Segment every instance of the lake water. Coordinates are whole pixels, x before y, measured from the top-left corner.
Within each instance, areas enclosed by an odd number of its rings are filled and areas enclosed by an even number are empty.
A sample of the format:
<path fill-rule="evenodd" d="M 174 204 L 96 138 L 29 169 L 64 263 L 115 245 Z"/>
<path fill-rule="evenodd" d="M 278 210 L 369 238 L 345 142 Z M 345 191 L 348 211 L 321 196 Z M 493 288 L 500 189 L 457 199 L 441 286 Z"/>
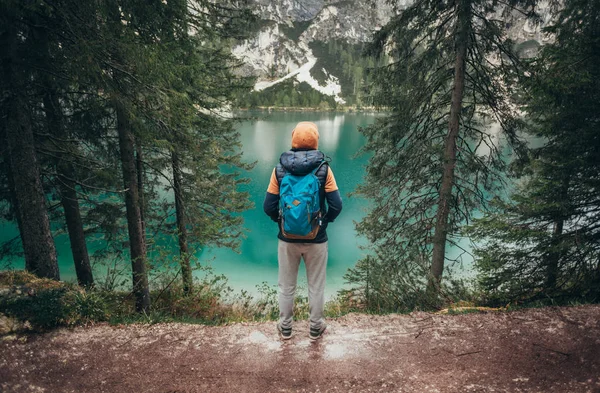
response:
<path fill-rule="evenodd" d="M 343 199 L 343 210 L 339 217 L 328 227 L 329 249 L 326 295 L 331 296 L 344 285 L 343 276 L 349 268 L 354 266 L 364 253 L 358 246 L 365 241 L 357 237 L 353 221 L 359 221 L 365 214 L 366 199 L 347 196 L 361 182 L 368 156 L 354 157 L 366 141 L 357 128 L 374 123 L 375 115 L 360 114 L 304 113 L 289 112 L 291 113 L 273 113 L 263 120 L 241 124 L 240 130 L 244 156 L 247 161 L 257 161 L 257 165 L 250 174 L 251 181 L 248 188 L 256 208 L 244 213 L 245 225 L 249 232 L 247 238 L 243 241 L 240 255 L 225 249 L 211 250 L 202 254 L 201 260 L 206 261 L 215 258 L 211 264 L 217 272 L 224 273 L 234 289 L 242 288 L 254 292 L 256 285 L 266 282 L 270 285 L 277 285 L 277 224 L 273 222 L 263 213 L 262 205 L 272 170 L 278 162 L 280 154 L 291 148 L 291 131 L 299 121 L 311 121 L 317 124 L 320 132 L 319 149 L 331 158 L 331 166 Z M 305 283 L 305 272 L 301 266 L 299 283 Z"/>
<path fill-rule="evenodd" d="M 271 286 L 277 285 L 277 225 L 263 213 L 262 205 L 272 170 L 278 162 L 280 154 L 291 148 L 291 131 L 299 121 L 312 121 L 317 124 L 320 132 L 319 149 L 332 159 L 330 163 L 343 199 L 343 210 L 339 217 L 328 227 L 329 251 L 327 274 L 326 297 L 332 297 L 344 284 L 343 275 L 366 253 L 359 247 L 366 244 L 366 240 L 357 236 L 354 223 L 365 216 L 368 203 L 364 198 L 348 196 L 363 179 L 368 156 L 357 154 L 366 141 L 358 129 L 373 123 L 378 115 L 368 114 L 355 114 L 278 112 L 270 114 L 263 120 L 244 123 L 239 127 L 245 159 L 250 162 L 257 161 L 257 165 L 249 175 L 251 181 L 248 188 L 256 208 L 244 213 L 245 226 L 250 232 L 242 244 L 240 255 L 226 249 L 208 250 L 200 255 L 200 260 L 211 265 L 217 273 L 226 274 L 233 289 L 244 289 L 256 294 L 256 286 L 264 282 Z M 471 276 L 472 257 L 463 250 L 470 252 L 472 248 L 469 239 L 457 239 L 459 247 L 446 246 L 446 257 L 462 262 L 454 265 L 447 263 L 461 277 Z M 305 271 L 302 265 L 299 274 L 299 284 L 306 286 Z"/>
<path fill-rule="evenodd" d="M 342 214 L 328 227 L 329 243 L 326 296 L 330 297 L 344 284 L 343 276 L 349 268 L 354 266 L 364 253 L 358 246 L 365 240 L 357 238 L 354 223 L 365 215 L 366 200 L 356 197 L 349 197 L 348 193 L 354 190 L 362 178 L 367 160 L 366 156 L 354 157 L 366 140 L 359 132 L 357 127 L 369 125 L 375 120 L 375 115 L 362 114 L 310 113 L 287 113 L 277 112 L 270 114 L 260 113 L 261 120 L 242 123 L 239 128 L 245 160 L 249 162 L 257 161 L 257 165 L 248 175 L 251 181 L 247 188 L 256 207 L 244 213 L 245 226 L 249 231 L 241 246 L 239 254 L 227 249 L 203 250 L 198 256 L 202 264 L 210 264 L 216 273 L 226 275 L 232 288 L 236 290 L 244 289 L 252 293 L 257 293 L 256 286 L 264 282 L 271 286 L 277 284 L 277 225 L 262 212 L 262 204 L 271 173 L 281 153 L 291 147 L 291 131 L 299 121 L 313 121 L 318 125 L 320 133 L 319 149 L 331 158 L 331 163 L 344 204 Z M 59 260 L 59 269 L 63 280 L 75 281 L 75 273 L 67 234 L 62 234 L 55 238 Z M 5 223 L 0 225 L 0 243 L 18 235 L 17 226 Z M 22 258 L 10 262 L 13 268 L 22 269 L 24 265 Z M 298 277 L 306 276 L 302 267 Z M 0 268 L 6 267 L 6 261 L 1 261 Z M 88 244 L 91 251 L 97 247 L 92 244 Z M 306 283 L 305 279 L 300 279 L 299 283 Z"/>

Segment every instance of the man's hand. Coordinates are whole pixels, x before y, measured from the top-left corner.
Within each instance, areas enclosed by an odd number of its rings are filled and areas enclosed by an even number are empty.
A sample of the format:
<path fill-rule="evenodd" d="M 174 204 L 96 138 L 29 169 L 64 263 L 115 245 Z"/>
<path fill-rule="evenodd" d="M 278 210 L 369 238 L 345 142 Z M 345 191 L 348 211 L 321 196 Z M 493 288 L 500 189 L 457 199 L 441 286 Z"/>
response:
<path fill-rule="evenodd" d="M 280 199 L 279 195 L 272 194 L 267 192 L 264 200 L 263 207 L 264 212 L 275 222 L 279 222 L 279 199 Z"/>

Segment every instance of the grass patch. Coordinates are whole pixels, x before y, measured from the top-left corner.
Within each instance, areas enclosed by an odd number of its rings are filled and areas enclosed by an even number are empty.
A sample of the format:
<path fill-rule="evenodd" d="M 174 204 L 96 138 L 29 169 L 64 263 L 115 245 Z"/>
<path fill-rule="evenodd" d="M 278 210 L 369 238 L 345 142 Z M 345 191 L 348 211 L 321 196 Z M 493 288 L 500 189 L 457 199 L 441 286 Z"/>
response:
<path fill-rule="evenodd" d="M 123 291 L 85 290 L 73 284 L 38 278 L 24 271 L 0 272 L 0 315 L 10 318 L 9 323 L 0 318 L 0 335 L 17 331 L 45 331 L 62 326 L 79 326 L 102 322 L 118 325 L 135 323 L 148 324 L 175 322 L 211 325 L 220 325 L 245 321 L 276 321 L 279 316 L 277 287 L 264 283 L 258 287 L 258 295 L 254 296 L 245 291 L 235 294 L 227 285 L 227 280 L 222 276 L 208 275 L 196 281 L 193 291 L 186 295 L 181 287 L 171 280 L 169 286 L 151 290 L 152 309 L 146 313 L 136 313 L 134 299 L 131 293 Z M 527 302 L 514 302 L 501 307 L 485 307 L 483 300 L 476 292 L 469 293 L 464 287 L 458 292 L 461 296 L 449 298 L 439 306 L 433 308 L 416 301 L 410 306 L 380 307 L 383 303 L 366 303 L 363 294 L 350 291 L 343 291 L 325 304 L 325 317 L 336 318 L 352 312 L 380 315 L 394 313 L 409 313 L 413 311 L 437 311 L 442 314 L 454 315 L 495 311 L 510 311 L 528 308 L 555 306 L 574 306 L 598 302 L 585 298 L 543 299 Z M 309 306 L 305 288 L 300 284 L 294 307 L 294 313 L 297 320 L 307 319 L 309 315 Z"/>
<path fill-rule="evenodd" d="M 105 301 L 100 295 L 94 292 L 87 292 L 76 285 L 37 277 L 24 271 L 0 272 L 0 287 L 2 291 L 0 297 L 0 313 L 15 319 L 36 330 L 44 330 L 63 325 L 68 326 L 86 324 L 92 322 L 106 320 L 107 312 Z"/>

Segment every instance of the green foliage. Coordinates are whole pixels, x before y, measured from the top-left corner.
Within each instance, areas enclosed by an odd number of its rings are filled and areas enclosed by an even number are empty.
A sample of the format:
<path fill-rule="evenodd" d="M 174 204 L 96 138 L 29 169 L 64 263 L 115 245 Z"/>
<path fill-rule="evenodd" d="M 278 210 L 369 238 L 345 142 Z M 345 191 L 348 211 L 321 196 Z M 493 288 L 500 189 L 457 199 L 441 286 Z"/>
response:
<path fill-rule="evenodd" d="M 254 296 L 244 291 L 234 295 L 224 275 L 215 275 L 209 267 L 203 267 L 200 271 L 191 291 L 186 294 L 176 272 L 165 270 L 162 275 L 152 280 L 154 285 L 151 292 L 152 308 L 148 312 L 136 313 L 132 293 L 116 290 L 83 290 L 74 286 L 46 279 L 41 280 L 32 275 L 23 272 L 3 273 L 0 277 L 0 313 L 15 318 L 23 323 L 27 322 L 34 330 L 45 330 L 63 326 L 74 326 L 106 321 L 112 324 L 140 323 L 149 324 L 174 321 L 214 325 L 242 321 L 254 321 L 277 320 L 279 316 L 277 287 L 264 284 L 257 286 L 258 295 Z M 300 285 L 299 294 L 295 300 L 294 313 L 298 319 L 308 318 L 309 307 L 305 288 Z M 328 304 L 326 310 L 327 315 L 339 316 L 352 310 L 343 300 L 336 299 Z"/>
<path fill-rule="evenodd" d="M 67 292 L 67 288 L 60 288 L 56 289 L 51 289 L 39 292 L 34 296 L 4 296 L 0 297 L 0 313 L 25 321 L 29 321 L 32 327 L 36 329 L 46 329 L 53 328 L 63 323 L 66 319 L 69 313 L 63 302 L 63 298 Z"/>
<path fill-rule="evenodd" d="M 354 269 L 350 269 L 344 278 L 349 283 L 354 285 L 352 289 L 342 291 L 341 295 L 347 304 L 353 304 L 355 308 L 363 311 L 377 313 L 409 313 L 413 311 L 439 309 L 458 302 L 470 302 L 479 303 L 480 295 L 472 281 L 450 277 L 442 283 L 439 295 L 434 296 L 425 289 L 428 264 L 423 262 L 420 266 L 412 266 L 413 271 L 403 271 L 374 261 L 372 256 L 368 256 L 358 262 Z M 422 272 L 416 272 L 420 267 Z"/>
<path fill-rule="evenodd" d="M 177 273 L 173 273 L 173 270 L 166 270 L 164 275 L 158 280 L 153 280 L 158 287 L 151 293 L 153 300 L 153 311 L 169 317 L 174 320 L 192 320 L 197 322 L 211 324 L 222 323 L 228 317 L 224 304 L 224 299 L 231 295 L 232 290 L 228 286 L 226 277 L 222 275 L 215 275 L 208 266 L 197 270 L 201 278 L 195 282 L 191 291 L 186 294 L 181 283 L 177 280 Z"/>
<path fill-rule="evenodd" d="M 105 299 L 97 292 L 86 292 L 71 284 L 61 283 L 47 279 L 40 279 L 26 272 L 15 271 L 13 272 L 1 272 L 0 277 L 0 287 L 2 291 L 0 298 L 0 313 L 17 319 L 23 322 L 27 321 L 33 329 L 45 330 L 64 325 L 71 326 L 106 320 L 107 316 L 107 305 Z"/>
<path fill-rule="evenodd" d="M 102 321 L 106 321 L 108 316 L 108 307 L 105 299 L 101 293 L 93 291 L 75 291 L 64 294 L 66 295 L 62 300 L 65 310 L 65 318 L 60 322 L 64 322 L 67 325 L 79 325 Z"/>
<path fill-rule="evenodd" d="M 442 244 L 454 245 L 461 239 L 459 229 L 471 220 L 474 214 L 488 205 L 491 196 L 502 192 L 505 166 L 501 149 L 490 130 L 490 121 L 499 121 L 504 138 L 513 148 L 522 148 L 516 132 L 522 127 L 516 112 L 510 103 L 511 92 L 508 87 L 514 85 L 519 74 L 520 61 L 511 50 L 513 44 L 505 37 L 502 19 L 489 19 L 484 16 L 500 10 L 500 5 L 495 1 L 477 0 L 462 2 L 439 2 L 417 1 L 404 10 L 377 33 L 369 50 L 374 55 L 389 56 L 389 62 L 375 70 L 371 95 L 375 105 L 391 109 L 392 113 L 361 130 L 368 140 L 363 152 L 373 152 L 367 167 L 365 181 L 356 192 L 375 202 L 373 208 L 357 226 L 357 231 L 370 241 L 370 256 L 360 261 L 347 278 L 350 284 L 368 300 L 368 307 L 385 310 L 439 307 L 444 297 L 452 298 L 453 289 L 449 286 L 440 288 L 441 300 L 427 296 L 426 287 L 430 273 L 434 235 L 439 231 L 443 236 Z M 451 180 L 449 195 L 444 196 L 449 213 L 447 219 L 438 219 L 445 169 L 448 165 L 452 173 L 445 178 Z M 464 79 L 459 78 L 455 69 L 459 44 L 466 46 Z M 464 94 L 458 110 L 452 111 L 453 92 L 459 84 L 464 86 Z M 453 139 L 449 135 L 449 121 L 458 118 L 458 133 Z M 486 61 L 490 56 L 498 59 L 497 64 Z"/>
<path fill-rule="evenodd" d="M 324 314 L 325 318 L 337 318 L 353 312 L 365 312 L 365 309 L 361 307 L 361 304 L 355 302 L 352 296 L 348 294 L 344 293 L 338 293 L 336 297 L 331 300 L 326 302 L 324 308 Z"/>
<path fill-rule="evenodd" d="M 529 70 L 531 76 L 524 87 L 523 103 L 531 124 L 528 130 L 529 137 L 542 141 L 541 146 L 531 148 L 528 156 L 514 163 L 513 174 L 519 183 L 509 202 L 497 201 L 495 210 L 476 222 L 469 233 L 483 243 L 476 251 L 481 284 L 487 292 L 489 303 L 553 301 L 563 303 L 571 299 L 594 301 L 600 299 L 600 234 L 598 227 L 600 207 L 597 190 L 600 185 L 600 174 L 598 126 L 600 122 L 600 46 L 598 25 L 585 17 L 600 12 L 600 1 L 575 1 L 567 4 L 548 31 L 556 36 L 556 41 L 543 47 L 538 58 L 531 62 Z"/>
<path fill-rule="evenodd" d="M 266 282 L 261 283 L 263 284 L 257 285 L 257 289 L 260 295 L 259 299 L 255 301 L 254 305 L 256 312 L 254 316 L 259 318 L 264 317 L 268 319 L 275 320 L 279 317 L 278 302 L 278 292 L 277 287 L 273 287 L 269 286 Z"/>
<path fill-rule="evenodd" d="M 244 234 L 242 211 L 252 207 L 248 194 L 239 188 L 248 181 L 242 175 L 253 166 L 242 161 L 239 136 L 235 130 L 236 118 L 227 114 L 235 92 L 249 90 L 249 81 L 233 73 L 240 63 L 230 54 L 231 40 L 242 39 L 260 23 L 240 1 L 183 1 L 153 2 L 112 0 L 105 2 L 82 2 L 67 0 L 56 3 L 11 0 L 0 5 L 2 43 L 14 47 L 19 59 L 19 74 L 9 92 L 27 96 L 23 110 L 30 114 L 45 188 L 50 200 L 52 219 L 56 233 L 65 232 L 64 212 L 60 204 L 65 186 L 75 192 L 83 223 L 78 224 L 89 240 L 97 234 L 103 245 L 95 257 L 108 263 L 126 256 L 130 242 L 125 211 L 121 158 L 116 125 L 125 123 L 135 140 L 139 202 L 148 239 L 141 248 L 156 252 L 155 234 L 178 235 L 183 231 L 175 224 L 173 194 L 174 154 L 180 169 L 181 217 L 186 217 L 184 242 L 190 249 L 209 245 L 237 248 Z M 14 222 L 16 206 L 9 181 L 1 181 L 0 200 L 3 218 Z M 20 244 L 17 238 L 4 246 L 0 256 L 18 254 Z M 0 162 L 0 180 L 8 180 L 6 161 Z M 119 287 L 121 282 L 107 280 L 101 286 L 112 288 Z M 1 98 L 9 97 L 7 84 L 0 80 L 3 90 Z M 122 277 L 121 272 L 110 270 L 109 278 Z M 126 120 L 117 121 L 117 106 Z M 11 62 L 2 54 L 2 66 Z"/>
<path fill-rule="evenodd" d="M 39 278 L 34 275 L 30 273 L 25 271 L 10 270 L 0 272 L 0 285 L 5 287 L 12 286 L 21 286 L 27 284 L 31 286 L 35 289 L 49 288 L 53 288 L 60 287 L 60 284 L 55 281 L 43 278 Z"/>
<path fill-rule="evenodd" d="M 331 75 L 336 76 L 341 87 L 341 94 L 346 100 L 347 104 L 366 105 L 371 105 L 366 92 L 370 87 L 372 80 L 370 75 L 370 71 L 377 66 L 385 64 L 386 58 L 377 59 L 365 53 L 365 44 L 354 44 L 348 43 L 342 40 L 332 39 L 326 43 L 321 41 L 310 41 L 309 46 L 313 53 L 317 57 L 317 61 L 311 70 L 311 74 L 320 84 L 324 85 Z M 324 71 L 325 69 L 330 75 L 326 75 Z"/>
<path fill-rule="evenodd" d="M 299 83 L 293 78 L 289 79 L 261 91 L 254 91 L 243 94 L 237 100 L 236 105 L 239 107 L 249 108 L 266 107 L 284 107 L 282 108 L 296 107 L 320 109 L 334 109 L 338 106 L 333 97 L 325 95 L 312 88 L 308 83 L 304 82 Z"/>
<path fill-rule="evenodd" d="M 278 290 L 277 286 L 269 286 L 265 281 L 261 284 L 256 286 L 259 295 L 255 297 L 244 291 L 239 295 L 233 297 L 230 301 L 232 305 L 232 310 L 237 317 L 237 320 L 256 320 L 260 321 L 269 320 L 279 320 Z M 308 317 L 308 298 L 305 293 L 307 289 L 302 285 L 298 285 L 297 294 L 294 300 L 294 314 L 296 319 L 304 319 Z"/>

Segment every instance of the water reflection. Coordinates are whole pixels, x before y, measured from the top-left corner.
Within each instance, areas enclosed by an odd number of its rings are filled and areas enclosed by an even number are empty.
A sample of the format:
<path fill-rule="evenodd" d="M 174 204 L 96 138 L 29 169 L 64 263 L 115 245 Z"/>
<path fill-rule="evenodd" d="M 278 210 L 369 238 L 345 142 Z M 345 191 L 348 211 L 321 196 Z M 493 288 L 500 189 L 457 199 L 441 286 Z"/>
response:
<path fill-rule="evenodd" d="M 341 115 L 336 115 L 331 119 L 325 119 L 316 121 L 320 134 L 319 147 L 323 152 L 333 151 L 337 150 L 342 127 L 344 123 L 345 115 L 343 114 Z"/>
<path fill-rule="evenodd" d="M 359 221 L 364 215 L 366 201 L 356 198 L 350 198 L 346 195 L 355 189 L 362 178 L 367 158 L 352 159 L 364 143 L 364 138 L 358 131 L 358 127 L 370 124 L 376 118 L 372 115 L 317 113 L 273 113 L 267 118 L 252 122 L 245 122 L 239 125 L 244 160 L 248 162 L 258 161 L 256 167 L 247 174 L 251 182 L 243 187 L 249 193 L 256 207 L 244 213 L 245 225 L 249 232 L 241 245 L 239 254 L 227 249 L 213 249 L 199 250 L 196 255 L 204 265 L 210 264 L 217 274 L 224 274 L 228 277 L 230 286 L 235 290 L 244 289 L 257 294 L 256 286 L 266 281 L 271 286 L 277 283 L 277 226 L 262 212 L 262 204 L 271 173 L 278 161 L 280 154 L 291 147 L 291 132 L 299 121 L 314 121 L 320 129 L 320 149 L 332 159 L 331 163 L 344 203 L 344 211 L 329 228 L 329 258 L 327 276 L 326 296 L 332 296 L 343 285 L 343 276 L 349 267 L 353 267 L 361 255 L 360 242 L 355 233 L 353 221 Z M 65 280 L 75 280 L 75 273 L 68 238 L 65 234 L 55 237 L 61 276 Z M 7 240 L 18 235 L 16 225 L 2 224 L 0 228 L 0 240 Z M 90 250 L 101 248 L 103 244 L 101 238 L 89 243 Z M 175 240 L 169 239 L 170 243 L 165 245 L 173 250 L 174 255 L 178 255 Z M 304 270 L 301 266 L 299 283 L 306 288 Z M 12 268 L 23 268 L 24 263 L 21 258 L 14 261 Z M 128 267 L 128 261 L 124 261 L 123 266 Z M 96 271 L 98 275 L 106 272 Z"/>
<path fill-rule="evenodd" d="M 373 115 L 317 113 L 273 113 L 267 118 L 241 124 L 240 130 L 245 160 L 257 162 L 257 166 L 248 174 L 251 181 L 247 188 L 256 207 L 244 213 L 245 225 L 249 230 L 248 237 L 243 241 L 240 255 L 224 249 L 209 250 L 201 258 L 206 262 L 214 258 L 212 265 L 217 272 L 227 275 L 232 286 L 237 289 L 243 289 L 256 293 L 256 286 L 264 281 L 271 285 L 275 285 L 277 281 L 277 226 L 262 212 L 262 203 L 272 170 L 278 162 L 281 152 L 291 149 L 291 132 L 299 121 L 314 121 L 320 129 L 320 149 L 332 159 L 331 164 L 344 201 L 344 210 L 337 220 L 329 228 L 329 257 L 326 296 L 332 296 L 343 285 L 343 276 L 349 267 L 353 267 L 362 254 L 358 244 L 362 241 L 357 238 L 353 222 L 363 218 L 366 201 L 356 198 L 348 198 L 347 194 L 355 189 L 362 178 L 367 158 L 352 159 L 364 143 L 364 138 L 358 131 L 358 126 L 366 126 L 374 121 Z M 306 274 L 301 266 L 300 277 Z"/>

